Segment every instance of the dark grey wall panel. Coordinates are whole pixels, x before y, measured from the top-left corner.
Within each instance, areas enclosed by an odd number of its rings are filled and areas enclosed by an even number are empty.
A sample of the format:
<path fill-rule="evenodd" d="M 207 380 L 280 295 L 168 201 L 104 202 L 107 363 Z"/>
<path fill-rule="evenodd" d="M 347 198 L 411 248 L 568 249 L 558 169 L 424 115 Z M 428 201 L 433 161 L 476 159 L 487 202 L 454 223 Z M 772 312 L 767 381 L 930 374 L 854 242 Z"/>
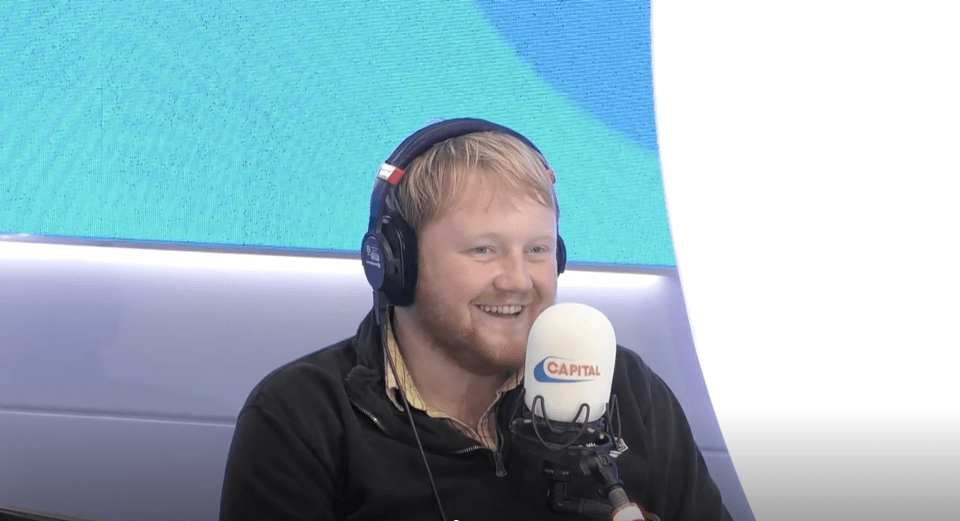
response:
<path fill-rule="evenodd" d="M 189 421 L 161 421 L 93 415 L 0 411 L 0 423 L 3 440 L 0 444 L 0 502 L 98 520 L 158 520 L 217 519 L 222 476 L 234 425 Z"/>

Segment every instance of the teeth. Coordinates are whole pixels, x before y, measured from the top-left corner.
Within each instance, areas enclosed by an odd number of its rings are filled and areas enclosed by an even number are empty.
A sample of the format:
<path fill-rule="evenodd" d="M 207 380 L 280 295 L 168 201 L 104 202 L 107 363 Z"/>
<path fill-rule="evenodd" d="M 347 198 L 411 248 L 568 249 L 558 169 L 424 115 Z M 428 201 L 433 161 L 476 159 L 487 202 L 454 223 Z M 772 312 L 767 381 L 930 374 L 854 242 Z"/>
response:
<path fill-rule="evenodd" d="M 484 311 L 490 313 L 502 314 L 507 315 L 511 315 L 519 313 L 523 307 L 518 305 L 498 306 L 489 306 L 481 305 L 480 308 Z"/>

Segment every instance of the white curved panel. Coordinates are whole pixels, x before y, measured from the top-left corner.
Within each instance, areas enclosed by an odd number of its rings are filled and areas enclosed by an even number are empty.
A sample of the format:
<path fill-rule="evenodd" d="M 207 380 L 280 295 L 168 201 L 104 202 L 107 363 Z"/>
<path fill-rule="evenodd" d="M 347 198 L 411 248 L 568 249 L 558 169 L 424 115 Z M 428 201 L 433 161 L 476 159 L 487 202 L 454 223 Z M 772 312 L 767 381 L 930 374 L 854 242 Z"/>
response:
<path fill-rule="evenodd" d="M 652 3 L 653 70 L 658 131 L 666 198 L 678 265 L 697 350 L 724 437 L 757 519 L 957 519 L 960 509 L 950 497 L 960 486 L 960 389 L 955 375 L 960 347 L 956 316 L 960 316 L 960 247 L 957 240 L 960 218 L 960 124 L 960 78 L 956 66 L 958 7 L 948 2 L 716 2 L 673 0 Z"/>

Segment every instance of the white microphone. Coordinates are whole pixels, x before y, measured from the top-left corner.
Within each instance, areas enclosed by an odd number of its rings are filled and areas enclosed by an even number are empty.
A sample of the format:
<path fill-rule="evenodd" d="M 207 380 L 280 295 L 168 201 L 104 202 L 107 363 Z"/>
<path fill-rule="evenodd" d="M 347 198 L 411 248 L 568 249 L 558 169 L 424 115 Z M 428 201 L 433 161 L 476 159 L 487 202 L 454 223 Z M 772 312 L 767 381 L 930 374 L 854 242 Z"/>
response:
<path fill-rule="evenodd" d="M 593 422 L 604 416 L 610 397 L 616 354 L 616 339 L 613 325 L 602 312 L 588 305 L 577 303 L 561 303 L 552 306 L 543 311 L 533 324 L 529 333 L 525 362 L 524 384 L 526 405 L 534 414 L 552 422 L 583 423 Z M 586 417 L 581 410 L 583 403 L 590 407 Z M 539 404 L 534 404 L 537 396 L 542 397 Z"/>
<path fill-rule="evenodd" d="M 613 326 L 603 313 L 588 305 L 577 303 L 563 303 L 550 306 L 536 319 L 529 332 L 524 371 L 524 400 L 530 413 L 511 420 L 510 428 L 514 441 L 522 450 L 544 458 L 544 476 L 548 478 L 548 506 L 552 511 L 584 515 L 610 515 L 613 521 L 659 519 L 629 500 L 618 477 L 612 452 L 621 442 L 619 434 L 613 432 L 611 422 L 615 422 L 619 431 L 619 417 L 616 406 L 610 404 L 617 343 Z M 573 471 L 595 476 L 610 504 L 584 498 L 571 498 L 566 495 L 566 485 Z"/>

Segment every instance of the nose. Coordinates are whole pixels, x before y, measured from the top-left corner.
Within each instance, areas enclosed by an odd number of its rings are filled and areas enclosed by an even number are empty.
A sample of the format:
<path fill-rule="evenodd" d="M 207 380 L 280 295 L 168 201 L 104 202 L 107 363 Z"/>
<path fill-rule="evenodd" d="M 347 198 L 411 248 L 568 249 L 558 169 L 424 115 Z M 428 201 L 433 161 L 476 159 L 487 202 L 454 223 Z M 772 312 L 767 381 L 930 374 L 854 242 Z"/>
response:
<path fill-rule="evenodd" d="M 494 279 L 494 284 L 495 288 L 502 291 L 517 292 L 529 291 L 533 286 L 528 261 L 524 256 L 522 252 L 515 252 L 504 256 L 501 261 L 499 273 Z"/>

